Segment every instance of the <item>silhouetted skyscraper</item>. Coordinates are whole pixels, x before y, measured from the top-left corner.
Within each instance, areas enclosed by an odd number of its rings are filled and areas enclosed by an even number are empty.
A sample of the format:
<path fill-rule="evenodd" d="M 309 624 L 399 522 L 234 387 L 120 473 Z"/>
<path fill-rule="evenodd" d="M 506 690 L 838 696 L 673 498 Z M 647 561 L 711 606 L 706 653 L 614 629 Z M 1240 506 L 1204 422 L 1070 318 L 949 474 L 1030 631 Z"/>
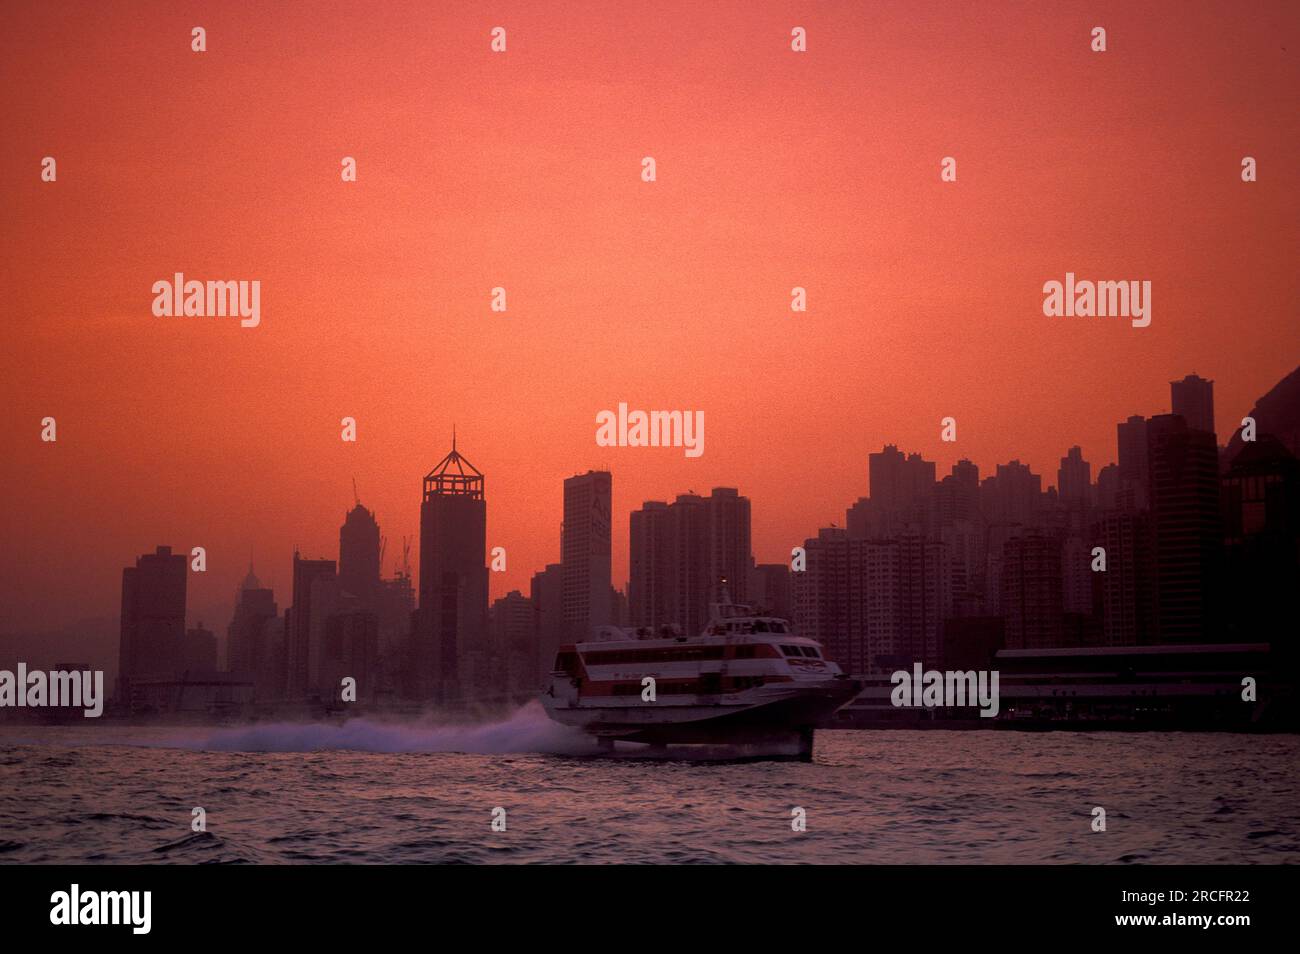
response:
<path fill-rule="evenodd" d="M 542 685 L 546 677 L 553 669 L 558 649 L 565 641 L 563 610 L 563 566 L 557 563 L 548 565 L 544 570 L 533 574 L 530 587 L 530 601 L 534 614 L 534 621 L 538 650 L 538 686 Z"/>
<path fill-rule="evenodd" d="M 1148 421 L 1151 505 L 1155 544 L 1156 590 L 1156 623 L 1162 644 L 1218 640 L 1217 592 L 1222 565 L 1223 544 L 1217 443 L 1212 432 L 1191 428 L 1180 415 L 1159 415 Z"/>
<path fill-rule="evenodd" d="M 861 674 L 869 670 L 865 611 L 856 607 L 851 611 L 850 601 L 861 603 L 865 599 L 859 572 L 851 572 L 851 543 L 865 542 L 851 539 L 845 528 L 821 528 L 817 537 L 805 540 L 803 546 L 806 556 L 806 568 L 790 573 L 795 627 L 799 634 L 821 642 L 828 657 L 837 662 L 846 673 Z"/>
<path fill-rule="evenodd" d="M 1191 429 L 1215 433 L 1214 416 L 1213 381 L 1204 379 L 1194 374 L 1189 374 L 1184 379 L 1170 383 L 1172 413 L 1183 417 Z"/>
<path fill-rule="evenodd" d="M 1042 495 L 1042 477 L 1017 460 L 1004 464 L 997 465 L 995 475 L 985 480 L 981 486 L 981 498 L 986 518 L 992 523 L 1005 524 L 1033 525 Z"/>
<path fill-rule="evenodd" d="M 343 596 L 325 619 L 319 634 L 319 661 L 313 678 L 323 699 L 328 699 L 332 704 L 340 701 L 345 677 L 354 681 L 355 701 L 367 703 L 374 701 L 380 686 L 378 666 L 378 618 L 374 613 L 360 608 L 359 601 L 349 596 Z"/>
<path fill-rule="evenodd" d="M 1060 502 L 1069 509 L 1086 509 L 1090 501 L 1091 487 L 1091 468 L 1089 462 L 1082 458 L 1081 448 L 1077 445 L 1069 449 L 1066 457 L 1060 459 L 1057 484 Z"/>
<path fill-rule="evenodd" d="M 734 488 L 715 487 L 707 500 L 710 592 L 706 594 L 709 602 L 717 599 L 724 584 L 732 601 L 742 603 L 748 602 L 749 573 L 753 563 L 751 545 L 751 502 Z"/>
<path fill-rule="evenodd" d="M 1001 612 L 1005 622 L 1006 647 L 1010 649 L 1056 648 L 1062 645 L 1063 623 L 1062 539 L 1055 533 L 1037 528 L 1028 528 L 1015 533 L 1004 543 L 1001 573 Z"/>
<path fill-rule="evenodd" d="M 930 541 L 919 532 L 905 532 L 891 539 L 855 539 L 839 528 L 826 528 L 803 544 L 807 553 L 807 570 L 791 574 L 797 632 L 822 642 L 831 658 L 849 673 L 887 672 L 916 663 L 933 664 L 939 662 L 941 624 L 952 608 L 952 568 L 945 543 Z"/>
<path fill-rule="evenodd" d="M 844 529 L 827 528 L 805 543 L 807 570 L 791 574 L 797 630 L 823 643 L 829 656 L 849 673 L 887 672 L 919 662 L 929 665 L 939 662 L 941 623 L 951 609 L 951 567 L 945 544 L 908 531 L 892 539 L 865 540 L 851 538 Z"/>
<path fill-rule="evenodd" d="M 567 638 L 573 641 L 589 639 L 593 628 L 611 623 L 613 619 L 611 602 L 612 514 L 612 475 L 605 471 L 590 471 L 564 480 L 564 515 L 561 544 L 561 561 L 563 568 L 563 608 Z"/>
<path fill-rule="evenodd" d="M 306 695 L 310 687 L 312 627 L 323 625 L 324 607 L 319 606 L 320 590 L 314 585 L 319 581 L 336 582 L 336 565 L 334 560 L 303 560 L 295 549 L 293 560 L 293 580 L 292 605 L 286 612 L 286 640 L 287 658 L 285 691 L 292 699 Z"/>
<path fill-rule="evenodd" d="M 378 610 L 380 583 L 380 531 L 373 513 L 357 502 L 354 508 L 348 513 L 340 530 L 339 568 L 338 573 L 340 585 L 344 591 L 358 598 L 363 608 L 373 612 Z"/>
<path fill-rule="evenodd" d="M 953 465 L 951 473 L 943 478 L 935 487 L 933 498 L 934 517 L 932 522 L 935 527 L 946 527 L 959 523 L 977 520 L 981 515 L 979 509 L 979 469 L 973 462 L 963 459 Z"/>
<path fill-rule="evenodd" d="M 791 571 L 788 562 L 774 564 L 757 564 L 750 573 L 749 599 L 757 605 L 760 610 L 788 620 L 793 620 L 793 600 L 791 588 Z"/>
<path fill-rule="evenodd" d="M 131 677 L 145 674 L 175 672 L 183 663 L 188 562 L 184 554 L 172 554 L 170 546 L 158 546 L 155 553 L 139 556 L 135 566 L 123 569 L 120 629 L 119 664 L 119 691 L 124 702 L 129 702 Z"/>
<path fill-rule="evenodd" d="M 1243 641 L 1259 641 L 1267 634 L 1300 634 L 1300 609 L 1295 598 L 1300 585 L 1300 462 L 1279 439 L 1267 434 L 1255 442 L 1243 442 L 1222 479 L 1225 526 L 1225 592 L 1250 595 L 1234 601 L 1228 620 L 1231 639 Z M 1300 650 L 1297 640 L 1282 638 L 1273 643 L 1294 662 Z"/>
<path fill-rule="evenodd" d="M 465 675 L 461 671 L 470 654 L 484 652 L 488 605 L 488 572 L 486 564 L 486 507 L 483 475 L 456 451 L 454 439 L 452 451 L 425 477 L 421 513 L 419 583 L 419 621 L 415 659 L 427 694 L 442 702 L 456 702 L 477 687 L 464 685 Z"/>
<path fill-rule="evenodd" d="M 1102 593 L 1102 612 L 1103 640 L 1107 645 L 1122 646 L 1154 643 L 1156 639 L 1154 620 L 1154 570 L 1152 564 L 1153 542 L 1149 514 L 1145 511 L 1118 510 L 1107 512 L 1098 523 L 1096 542 L 1103 547 L 1106 555 L 1106 571 L 1099 574 Z"/>
<path fill-rule="evenodd" d="M 748 602 L 752 566 L 750 501 L 733 488 L 715 488 L 707 498 L 694 494 L 680 494 L 671 505 L 651 500 L 632 513 L 629 523 L 630 574 L 629 591 L 632 624 L 657 628 L 665 624 L 677 626 L 687 635 L 697 635 L 708 622 L 709 604 L 720 599 L 724 583 L 729 597 L 736 602 Z"/>
<path fill-rule="evenodd" d="M 629 575 L 628 594 L 631 625 L 656 628 L 673 621 L 670 617 L 671 590 L 674 558 L 671 517 L 667 503 L 659 501 L 646 501 L 640 509 L 631 512 L 629 520 Z"/>
<path fill-rule="evenodd" d="M 237 590 L 234 615 L 227 631 L 227 654 L 226 667 L 228 671 L 254 675 L 259 697 L 265 694 L 273 687 L 267 671 L 270 662 L 267 658 L 263 630 L 265 623 L 279 614 L 272 589 L 262 587 L 250 564 L 248 573 Z"/>
<path fill-rule="evenodd" d="M 186 631 L 182 647 L 181 663 L 178 669 L 188 672 L 203 672 L 212 673 L 217 671 L 217 641 L 215 633 L 205 628 L 200 620 L 199 625 Z"/>
<path fill-rule="evenodd" d="M 1097 503 L 1098 508 L 1103 511 L 1113 510 L 1118 506 L 1120 485 L 1119 469 L 1117 464 L 1112 463 L 1104 466 L 1097 473 L 1096 489 Z"/>
<path fill-rule="evenodd" d="M 492 673 L 494 683 L 500 695 L 520 698 L 534 695 L 542 684 L 538 677 L 538 643 L 532 601 L 517 590 L 512 591 L 493 602 L 489 614 L 493 659 Z"/>
<path fill-rule="evenodd" d="M 708 620 L 708 605 L 712 594 L 709 548 L 709 523 L 706 499 L 694 493 L 679 494 L 669 507 L 671 561 L 668 589 L 668 622 L 680 629 L 683 635 L 694 636 L 702 631 Z"/>
<path fill-rule="evenodd" d="M 1118 501 L 1121 509 L 1134 510 L 1144 509 L 1149 503 L 1149 476 L 1147 421 L 1140 415 L 1134 415 L 1117 425 L 1118 459 Z"/>
<path fill-rule="evenodd" d="M 930 495 L 936 479 L 936 466 L 934 462 L 926 461 L 917 453 L 905 455 L 894 445 L 886 445 L 881 452 L 869 454 L 869 508 L 871 527 L 865 535 L 877 535 L 922 522 L 927 518 Z M 854 518 L 855 527 L 860 524 L 860 518 Z"/>

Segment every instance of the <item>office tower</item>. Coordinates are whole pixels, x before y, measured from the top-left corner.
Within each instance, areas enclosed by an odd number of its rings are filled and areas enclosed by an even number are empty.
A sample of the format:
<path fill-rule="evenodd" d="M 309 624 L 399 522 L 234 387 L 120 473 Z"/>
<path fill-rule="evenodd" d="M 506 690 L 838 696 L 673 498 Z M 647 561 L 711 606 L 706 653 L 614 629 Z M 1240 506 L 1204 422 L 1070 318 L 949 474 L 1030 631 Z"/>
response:
<path fill-rule="evenodd" d="M 1092 570 L 1091 533 L 1088 540 L 1072 532 L 1064 538 L 1061 551 L 1062 607 L 1065 614 L 1076 616 L 1091 616 L 1094 611 L 1094 579 L 1097 575 Z"/>
<path fill-rule="evenodd" d="M 1214 642 L 1220 638 L 1217 595 L 1222 564 L 1222 525 L 1217 446 L 1213 432 L 1191 428 L 1180 415 L 1159 415 L 1148 421 L 1151 508 L 1155 542 L 1156 592 L 1156 623 L 1160 643 Z"/>
<path fill-rule="evenodd" d="M 420 529 L 418 634 L 415 650 L 416 663 L 425 695 L 443 703 L 459 702 L 473 687 L 470 675 L 460 670 L 468 665 L 470 656 L 484 650 L 488 604 L 488 572 L 486 564 L 486 507 L 483 475 L 457 452 L 454 438 L 452 449 L 424 479 Z"/>
<path fill-rule="evenodd" d="M 402 652 L 410 634 L 411 618 L 416 606 L 414 587 L 410 576 L 400 572 L 396 576 L 380 581 L 378 608 L 377 613 L 381 657 L 390 658 Z"/>
<path fill-rule="evenodd" d="M 760 610 L 788 620 L 793 618 L 793 602 L 790 564 L 785 563 L 757 564 L 750 572 L 749 598 Z"/>
<path fill-rule="evenodd" d="M 1115 510 L 1104 513 L 1098 524 L 1096 536 L 1097 544 L 1104 548 L 1106 559 L 1106 571 L 1095 574 L 1100 578 L 1102 609 L 1103 642 L 1107 645 L 1126 646 L 1154 643 L 1156 639 L 1154 623 L 1154 577 L 1152 563 L 1152 537 L 1149 514 L 1145 511 Z"/>
<path fill-rule="evenodd" d="M 1268 640 L 1293 663 L 1300 647 L 1294 635 L 1300 633 L 1300 614 L 1295 597 L 1300 587 L 1300 463 L 1281 440 L 1266 434 L 1254 442 L 1244 442 L 1222 478 L 1225 525 L 1225 592 L 1243 594 L 1226 617 L 1233 628 L 1228 637 L 1241 643 Z"/>
<path fill-rule="evenodd" d="M 285 693 L 291 698 L 301 698 L 310 691 L 311 649 L 313 626 L 319 628 L 323 623 L 325 607 L 320 605 L 321 589 L 316 585 L 319 580 L 331 584 L 336 583 L 336 565 L 332 559 L 304 560 L 295 549 L 293 560 L 292 606 L 286 612 L 286 634 L 287 652 Z"/>
<path fill-rule="evenodd" d="M 1114 510 L 1118 506 L 1120 485 L 1119 469 L 1117 464 L 1112 463 L 1103 467 L 1098 471 L 1096 484 L 1097 504 L 1098 509 L 1105 511 Z"/>
<path fill-rule="evenodd" d="M 625 628 L 630 625 L 629 605 L 626 593 L 616 587 L 611 586 L 610 592 L 611 618 L 611 624 Z"/>
<path fill-rule="evenodd" d="M 344 591 L 358 598 L 362 606 L 372 611 L 378 608 L 380 585 L 380 531 L 373 513 L 358 502 L 348 514 L 340 530 L 340 540 L 338 573 L 340 585 Z"/>
<path fill-rule="evenodd" d="M 953 465 L 952 472 L 936 484 L 932 496 L 930 535 L 945 543 L 951 564 L 951 579 L 954 608 L 959 615 L 980 615 L 985 609 L 984 585 L 987 548 L 987 535 L 984 518 L 980 506 L 980 484 L 978 467 L 968 460 L 962 460 Z"/>
<path fill-rule="evenodd" d="M 1236 547 L 1253 540 L 1274 540 L 1286 548 L 1300 530 L 1300 463 L 1280 439 L 1265 435 L 1254 442 L 1243 443 L 1222 477 L 1225 524 L 1224 533 L 1226 544 Z M 1300 554 L 1298 550 L 1287 555 L 1277 554 L 1284 562 L 1293 562 Z"/>
<path fill-rule="evenodd" d="M 683 635 L 694 636 L 702 632 L 709 619 L 709 603 L 712 591 L 709 552 L 709 522 L 705 498 L 691 493 L 678 495 L 669 507 L 671 546 L 670 576 L 668 582 L 668 622 L 679 629 Z"/>
<path fill-rule="evenodd" d="M 979 467 L 973 462 L 964 458 L 953 464 L 949 476 L 959 484 L 966 488 L 967 492 L 972 495 L 977 494 L 979 483 Z"/>
<path fill-rule="evenodd" d="M 659 501 L 646 501 L 640 510 L 632 511 L 629 518 L 629 575 L 628 596 L 631 625 L 655 629 L 674 621 L 670 618 L 671 588 L 674 555 L 671 517 L 667 503 Z"/>
<path fill-rule="evenodd" d="M 1189 374 L 1183 380 L 1170 382 L 1172 414 L 1183 416 L 1189 428 L 1215 434 L 1213 387 L 1213 381 L 1204 379 L 1194 374 Z"/>
<path fill-rule="evenodd" d="M 795 627 L 798 633 L 821 643 L 827 656 L 839 664 L 849 674 L 861 674 L 868 671 L 864 614 L 859 610 L 851 614 L 849 603 L 852 598 L 862 599 L 861 581 L 857 581 L 850 591 L 850 538 L 845 528 L 821 528 L 817 537 L 804 540 L 805 569 L 791 572 L 791 585 Z M 859 628 L 853 629 L 850 616 Z"/>
<path fill-rule="evenodd" d="M 139 556 L 134 567 L 124 568 L 122 578 L 119 659 L 119 693 L 123 701 L 129 703 L 132 677 L 146 674 L 174 672 L 182 663 L 182 642 L 184 638 L 188 563 L 185 554 L 172 554 L 170 546 L 159 546 L 154 553 Z"/>
<path fill-rule="evenodd" d="M 399 569 L 395 577 L 380 580 L 378 608 L 376 612 L 378 632 L 379 674 L 378 694 L 389 700 L 398 695 L 414 699 L 421 697 L 416 689 L 412 663 L 413 618 L 416 608 L 415 591 L 409 571 Z"/>
<path fill-rule="evenodd" d="M 589 471 L 564 480 L 564 515 L 561 544 L 561 561 L 563 568 L 563 609 L 567 638 L 573 642 L 588 639 L 593 629 L 612 622 L 612 609 L 610 602 L 612 542 L 612 475 L 605 471 Z"/>
<path fill-rule="evenodd" d="M 1087 509 L 1090 503 L 1091 487 L 1091 470 L 1089 462 L 1083 459 L 1080 446 L 1074 446 L 1068 451 L 1067 456 L 1060 459 L 1057 484 L 1059 500 L 1068 510 L 1080 510 Z"/>
<path fill-rule="evenodd" d="M 534 608 L 531 600 L 517 590 L 513 591 L 493 602 L 489 614 L 494 663 L 492 671 L 497 696 L 519 698 L 530 697 L 540 690 L 537 634 Z"/>
<path fill-rule="evenodd" d="M 850 673 L 875 673 L 910 667 L 915 662 L 938 663 L 942 621 L 951 611 L 951 566 L 945 543 L 926 539 L 920 532 L 908 532 L 891 539 L 865 540 L 850 538 L 844 529 L 821 529 L 817 538 L 806 540 L 807 570 L 791 574 L 797 630 L 823 643 L 829 656 Z"/>
<path fill-rule="evenodd" d="M 877 578 L 881 587 L 896 587 L 894 639 L 891 647 L 868 631 L 869 652 L 878 670 L 895 668 L 891 656 L 900 664 L 920 661 L 928 664 L 940 658 L 942 620 L 950 613 L 952 604 L 951 559 L 945 543 L 928 540 L 922 533 L 906 532 L 880 546 L 869 548 L 868 554 L 876 559 L 869 564 L 868 608 L 872 606 Z M 886 549 L 884 554 L 871 552 Z"/>
<path fill-rule="evenodd" d="M 334 617 L 362 611 L 359 600 L 342 590 L 335 573 L 313 577 L 309 588 L 310 616 L 307 641 L 307 671 L 305 683 L 306 695 L 328 702 L 337 700 L 337 684 L 333 668 L 334 660 L 331 656 L 327 642 Z"/>
<path fill-rule="evenodd" d="M 1027 526 L 1034 524 L 1041 505 L 1042 491 L 1042 476 L 1033 473 L 1030 468 L 1017 460 L 1005 464 L 997 465 L 995 475 L 984 480 L 981 486 L 981 502 L 985 517 L 990 523 Z"/>
<path fill-rule="evenodd" d="M 885 531 L 883 515 L 870 497 L 859 497 L 846 511 L 845 527 L 850 538 L 865 539 L 883 535 Z"/>
<path fill-rule="evenodd" d="M 267 620 L 277 618 L 278 610 L 272 589 L 262 587 L 250 561 L 249 571 L 237 590 L 233 617 L 227 629 L 227 671 L 253 675 L 256 682 L 259 676 L 265 682 L 264 671 L 268 661 L 261 631 Z M 271 686 L 263 684 L 260 688 L 264 691 Z"/>
<path fill-rule="evenodd" d="M 553 668 L 559 648 L 565 641 L 563 609 L 563 565 L 550 563 L 545 569 L 534 574 L 530 584 L 530 603 L 533 609 L 537 648 L 537 669 L 538 685 L 542 685 Z"/>
<path fill-rule="evenodd" d="M 215 633 L 205 628 L 200 620 L 197 627 L 188 629 L 185 634 L 182 648 L 180 670 L 192 673 L 202 672 L 213 673 L 217 671 L 217 641 Z"/>
<path fill-rule="evenodd" d="M 924 459 L 917 453 L 905 455 L 894 445 L 887 445 L 880 452 L 869 455 L 869 495 L 876 524 L 871 535 L 882 534 L 913 525 L 923 525 L 929 515 L 928 510 L 930 495 L 936 479 L 936 465 Z"/>
<path fill-rule="evenodd" d="M 634 625 L 658 628 L 666 624 L 680 628 L 684 635 L 697 635 L 709 621 L 710 604 L 719 600 L 725 591 L 733 602 L 748 602 L 751 566 L 751 502 L 734 488 L 715 488 L 707 498 L 694 494 L 680 494 L 671 505 L 652 500 L 629 517 L 630 580 L 629 587 L 631 620 Z"/>
<path fill-rule="evenodd" d="M 918 454 L 905 455 L 894 445 L 886 445 L 881 452 L 869 454 L 869 497 L 886 511 L 902 511 L 917 500 L 923 499 L 935 481 L 936 464 L 926 461 Z"/>
<path fill-rule="evenodd" d="M 1141 415 L 1134 415 L 1117 425 L 1118 457 L 1118 499 L 1120 508 L 1128 510 L 1144 510 L 1149 504 L 1148 486 L 1149 476 L 1147 422 Z"/>
<path fill-rule="evenodd" d="M 963 522 L 977 521 L 981 516 L 979 509 L 979 471 L 977 466 L 968 460 L 962 460 L 953 465 L 952 472 L 935 485 L 932 495 L 932 526 L 937 527 L 951 526 Z"/>
<path fill-rule="evenodd" d="M 708 518 L 708 533 L 709 601 L 715 601 L 721 596 L 724 586 L 732 602 L 743 603 L 748 601 L 749 571 L 753 563 L 751 547 L 751 502 L 734 488 L 715 487 L 706 501 L 706 511 Z"/>
<path fill-rule="evenodd" d="M 288 649 L 287 626 L 290 614 L 287 610 L 277 616 L 265 621 L 261 628 L 261 640 L 263 647 L 261 669 L 254 674 L 254 694 L 258 700 L 276 699 L 284 697 L 288 679 Z"/>
<path fill-rule="evenodd" d="M 319 628 L 319 651 L 313 655 L 317 660 L 314 676 L 314 692 L 331 705 L 341 705 L 345 679 L 352 680 L 356 703 L 374 702 L 380 691 L 378 623 L 377 615 L 360 607 L 359 600 L 342 592 L 337 581 L 318 581 L 315 589 L 331 588 L 338 592 L 340 598 Z"/>
<path fill-rule="evenodd" d="M 1001 572 L 1001 614 L 1005 622 L 1006 647 L 1010 649 L 1056 648 L 1062 645 L 1064 631 L 1063 621 L 1062 540 L 1057 533 L 1037 528 L 1025 528 L 1009 538 L 1004 544 Z"/>

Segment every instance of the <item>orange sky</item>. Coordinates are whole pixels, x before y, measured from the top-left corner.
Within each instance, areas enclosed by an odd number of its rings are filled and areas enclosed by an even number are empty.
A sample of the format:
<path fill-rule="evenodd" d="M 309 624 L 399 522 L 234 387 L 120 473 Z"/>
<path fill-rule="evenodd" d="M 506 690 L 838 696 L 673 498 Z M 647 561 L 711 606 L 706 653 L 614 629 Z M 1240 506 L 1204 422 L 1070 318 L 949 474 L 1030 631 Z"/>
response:
<path fill-rule="evenodd" d="M 1215 380 L 1220 437 L 1296 363 L 1298 6 L 1294 3 L 798 3 L 566 3 L 7 3 L 0 32 L 0 265 L 4 547 L 0 555 L 0 632 L 117 614 L 121 568 L 158 543 L 208 548 L 209 572 L 191 576 L 191 614 L 223 629 L 249 550 L 285 605 L 292 549 L 333 557 L 354 478 L 389 539 L 386 573 L 417 526 L 421 476 L 447 451 L 453 421 L 464 453 L 487 477 L 489 544 L 508 548 L 508 572 L 491 576 L 496 597 L 558 557 L 562 478 L 595 466 L 615 473 L 615 581 L 626 580 L 628 511 L 646 500 L 734 485 L 752 499 L 756 557 L 776 561 L 866 491 L 867 454 L 890 441 L 948 466 L 966 456 L 984 471 L 1017 456 L 1054 484 L 1058 458 L 1076 441 L 1096 468 L 1115 457 L 1115 421 L 1168 409 L 1168 381 L 1193 370 Z M 599 449 L 594 414 L 622 401 L 639 408 L 704 410 L 706 454 L 690 460 L 678 449 Z M 1152 280 L 1153 323 L 1043 317 L 1041 285 L 1069 270 L 1084 278 Z M 179 270 L 191 278 L 261 280 L 262 326 L 225 319 L 153 317 L 151 285 Z M 793 285 L 809 289 L 808 314 L 788 310 Z M 789 51 L 791 26 L 807 27 L 808 53 Z M 359 443 L 339 440 L 341 417 L 358 418 Z M 508 288 L 508 313 L 489 311 L 490 288 Z M 489 51 L 492 26 L 508 28 L 508 53 Z M 1109 52 L 1090 52 L 1092 26 L 1107 27 Z M 358 182 L 340 181 L 340 157 L 357 157 Z M 58 443 L 38 440 L 44 415 L 58 419 Z M 940 183 L 939 161 L 957 157 L 958 182 Z M 958 443 L 941 443 L 939 420 L 957 418 Z M 1240 182 L 1244 155 L 1257 157 L 1259 182 Z M 207 29 L 208 52 L 190 52 L 190 28 Z M 44 155 L 57 158 L 58 182 L 39 181 Z M 639 180 L 644 155 L 658 160 L 658 182 Z"/>

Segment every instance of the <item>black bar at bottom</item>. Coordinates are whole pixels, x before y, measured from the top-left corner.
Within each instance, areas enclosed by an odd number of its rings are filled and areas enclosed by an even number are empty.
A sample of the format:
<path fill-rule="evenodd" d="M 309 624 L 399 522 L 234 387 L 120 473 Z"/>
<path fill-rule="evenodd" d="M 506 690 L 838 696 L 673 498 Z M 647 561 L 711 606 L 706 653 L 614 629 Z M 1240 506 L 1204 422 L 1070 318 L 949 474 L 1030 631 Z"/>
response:
<path fill-rule="evenodd" d="M 456 943 L 464 932 L 494 945 L 510 938 L 549 948 L 562 937 L 584 944 L 634 935 L 653 941 L 728 939 L 800 925 L 814 945 L 823 928 L 861 932 L 863 939 L 898 934 L 935 940 L 1012 939 L 1022 930 L 1042 930 L 1045 945 L 1080 936 L 1184 938 L 1193 933 L 1230 944 L 1244 932 L 1287 929 L 1294 869 L 1284 866 L 1129 867 L 1040 866 L 752 867 L 594 868 L 355 866 L 239 866 L 149 867 L 32 866 L 2 869 L 6 883 L 0 902 L 7 938 L 35 935 L 54 940 L 63 935 L 131 943 L 201 941 L 206 945 L 275 938 L 336 943 L 415 932 L 428 942 Z M 78 921 L 116 918 L 120 924 L 73 924 L 74 884 Z M 144 892 L 148 892 L 147 934 L 144 928 Z"/>

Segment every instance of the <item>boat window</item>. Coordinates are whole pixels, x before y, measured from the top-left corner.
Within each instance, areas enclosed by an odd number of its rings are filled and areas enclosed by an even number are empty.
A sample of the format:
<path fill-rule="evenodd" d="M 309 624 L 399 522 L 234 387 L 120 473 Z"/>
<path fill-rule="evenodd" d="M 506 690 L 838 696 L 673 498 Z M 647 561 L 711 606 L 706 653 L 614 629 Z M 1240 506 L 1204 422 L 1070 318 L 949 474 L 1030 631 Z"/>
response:
<path fill-rule="evenodd" d="M 763 620 L 757 620 L 754 624 L 754 630 L 757 632 L 769 632 L 769 627 L 767 622 Z"/>
<path fill-rule="evenodd" d="M 820 655 L 818 651 L 815 647 L 807 646 L 803 646 L 803 654 L 808 657 L 813 658 L 820 658 Z"/>
<path fill-rule="evenodd" d="M 781 650 L 785 656 L 801 656 L 802 654 L 799 646 L 791 645 L 781 645 Z"/>
<path fill-rule="evenodd" d="M 771 624 L 771 631 L 777 633 L 784 633 L 787 631 L 784 624 L 774 620 Z"/>

